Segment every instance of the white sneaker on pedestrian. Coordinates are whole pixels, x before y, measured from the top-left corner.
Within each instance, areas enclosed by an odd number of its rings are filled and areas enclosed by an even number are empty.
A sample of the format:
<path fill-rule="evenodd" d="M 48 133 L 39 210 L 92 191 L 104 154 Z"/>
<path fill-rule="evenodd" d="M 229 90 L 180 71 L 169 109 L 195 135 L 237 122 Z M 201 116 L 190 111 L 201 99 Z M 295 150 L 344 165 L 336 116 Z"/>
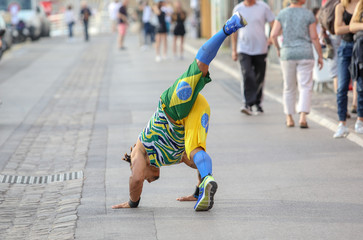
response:
<path fill-rule="evenodd" d="M 349 131 L 347 127 L 342 123 L 341 122 L 338 126 L 338 128 L 333 137 L 336 138 L 342 138 L 346 137 L 349 133 Z"/>
<path fill-rule="evenodd" d="M 245 106 L 241 108 L 241 112 L 247 115 L 252 115 L 253 114 L 252 109 L 253 108 L 249 106 Z"/>
<path fill-rule="evenodd" d="M 357 120 L 355 124 L 355 132 L 361 134 L 363 134 L 363 121 Z"/>
<path fill-rule="evenodd" d="M 160 56 L 156 56 L 155 61 L 157 62 L 161 62 L 161 57 Z"/>

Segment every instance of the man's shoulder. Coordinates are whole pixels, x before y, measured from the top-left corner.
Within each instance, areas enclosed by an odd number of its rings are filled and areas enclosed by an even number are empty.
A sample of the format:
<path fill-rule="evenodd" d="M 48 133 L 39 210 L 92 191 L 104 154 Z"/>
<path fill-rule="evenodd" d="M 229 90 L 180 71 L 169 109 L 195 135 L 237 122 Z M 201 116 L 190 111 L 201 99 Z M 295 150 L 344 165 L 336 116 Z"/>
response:
<path fill-rule="evenodd" d="M 257 7 L 263 9 L 270 10 L 271 12 L 270 6 L 268 4 L 261 0 L 257 0 L 254 6 L 255 7 Z M 242 2 L 238 4 L 234 7 L 234 11 L 241 11 L 247 9 L 248 9 L 243 2 Z"/>
<path fill-rule="evenodd" d="M 236 5 L 235 6 L 233 10 L 233 12 L 238 11 L 240 11 L 245 8 L 245 4 L 244 6 L 243 2 L 240 3 Z"/>
<path fill-rule="evenodd" d="M 289 13 L 289 8 L 285 8 L 281 10 L 278 15 L 281 16 L 285 15 Z"/>
<path fill-rule="evenodd" d="M 257 0 L 256 2 L 256 6 L 257 5 L 270 8 L 270 6 L 265 2 L 261 0 Z"/>
<path fill-rule="evenodd" d="M 269 5 L 263 1 L 262 0 L 258 0 L 257 2 L 256 0 L 256 6 L 257 6 L 264 9 L 272 11 L 271 10 L 271 9 Z"/>

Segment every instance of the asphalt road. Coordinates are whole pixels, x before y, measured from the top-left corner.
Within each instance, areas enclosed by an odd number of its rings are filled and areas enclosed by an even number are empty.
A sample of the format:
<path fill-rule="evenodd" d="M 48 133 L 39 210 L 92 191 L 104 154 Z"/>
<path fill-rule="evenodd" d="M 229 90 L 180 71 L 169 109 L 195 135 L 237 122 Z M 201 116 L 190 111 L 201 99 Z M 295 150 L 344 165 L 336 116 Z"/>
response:
<path fill-rule="evenodd" d="M 236 92 L 238 85 L 233 77 L 213 65 L 210 69 L 212 80 L 202 91 L 211 106 L 211 120 L 206 148 L 213 160 L 214 176 L 219 185 L 213 209 L 208 212 L 194 212 L 192 202 L 176 202 L 177 197 L 191 194 L 194 190 L 197 178 L 196 171 L 184 165 L 162 167 L 160 180 L 151 184 L 145 183 L 139 209 L 112 210 L 110 206 L 128 200 L 128 188 L 129 166 L 120 159 L 135 142 L 140 132 L 156 108 L 159 96 L 191 63 L 194 56 L 188 52 L 182 62 L 171 58 L 160 63 L 154 62 L 154 50 L 143 51 L 139 49 L 137 37 L 129 35 L 126 40 L 127 51 L 117 50 L 116 35 L 92 36 L 88 44 L 79 39 L 70 42 L 60 36 L 25 45 L 5 55 L 0 64 L 0 97 L 4 103 L 0 106 L 0 239 L 261 239 L 361 239 L 363 234 L 363 148 L 350 140 L 333 140 L 331 130 L 309 120 L 310 129 L 286 128 L 281 104 L 267 95 L 264 102 L 265 114 L 247 117 L 239 112 L 240 100 Z"/>

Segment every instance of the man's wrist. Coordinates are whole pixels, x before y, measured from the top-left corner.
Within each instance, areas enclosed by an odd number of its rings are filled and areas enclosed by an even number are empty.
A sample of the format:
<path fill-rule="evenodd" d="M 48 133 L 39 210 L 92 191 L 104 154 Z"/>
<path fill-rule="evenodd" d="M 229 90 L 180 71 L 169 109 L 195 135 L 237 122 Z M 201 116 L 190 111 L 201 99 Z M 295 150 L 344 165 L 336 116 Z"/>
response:
<path fill-rule="evenodd" d="M 196 198 L 200 197 L 199 196 L 199 188 L 197 185 L 194 193 L 193 196 Z"/>
<path fill-rule="evenodd" d="M 141 199 L 141 196 L 138 201 L 135 202 L 130 199 L 128 203 L 129 203 L 130 208 L 137 208 Z"/>

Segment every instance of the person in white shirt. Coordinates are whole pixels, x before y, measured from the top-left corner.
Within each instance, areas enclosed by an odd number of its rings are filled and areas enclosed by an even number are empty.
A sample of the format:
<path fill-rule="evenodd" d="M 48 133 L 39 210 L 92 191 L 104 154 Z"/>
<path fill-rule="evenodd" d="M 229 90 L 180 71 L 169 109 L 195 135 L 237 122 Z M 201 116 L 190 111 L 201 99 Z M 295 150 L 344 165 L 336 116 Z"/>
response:
<path fill-rule="evenodd" d="M 144 27 L 144 47 L 146 47 L 152 44 L 155 40 L 155 27 L 157 26 L 154 26 L 152 22 L 154 17 L 155 20 L 154 12 L 153 14 L 152 9 L 147 0 L 143 8 L 143 12 L 142 19 Z M 148 41 L 148 38 L 150 38 L 150 41 Z M 157 20 L 156 22 L 155 24 L 157 24 Z"/>
<path fill-rule="evenodd" d="M 115 1 L 111 1 L 108 7 L 109 16 L 111 21 L 111 28 L 112 32 L 116 32 L 118 23 L 118 12 L 122 4 L 119 0 L 113 0 Z"/>
<path fill-rule="evenodd" d="M 72 5 L 68 5 L 67 9 L 64 14 L 64 19 L 68 27 L 69 37 L 70 38 L 74 37 L 73 36 L 73 27 L 75 23 L 75 14 L 74 14 Z"/>
<path fill-rule="evenodd" d="M 258 113 L 263 113 L 262 105 L 263 89 L 266 67 L 266 63 L 269 41 L 265 33 L 265 27 L 266 23 L 270 24 L 271 30 L 275 18 L 270 8 L 265 2 L 258 0 L 247 0 L 235 6 L 233 12 L 238 12 L 243 15 L 249 24 L 245 27 L 232 35 L 232 58 L 235 62 L 238 58 L 239 60 L 242 72 L 243 82 L 242 93 L 244 104 L 241 109 L 241 112 L 247 115 L 252 115 L 252 106 L 256 106 Z"/>

